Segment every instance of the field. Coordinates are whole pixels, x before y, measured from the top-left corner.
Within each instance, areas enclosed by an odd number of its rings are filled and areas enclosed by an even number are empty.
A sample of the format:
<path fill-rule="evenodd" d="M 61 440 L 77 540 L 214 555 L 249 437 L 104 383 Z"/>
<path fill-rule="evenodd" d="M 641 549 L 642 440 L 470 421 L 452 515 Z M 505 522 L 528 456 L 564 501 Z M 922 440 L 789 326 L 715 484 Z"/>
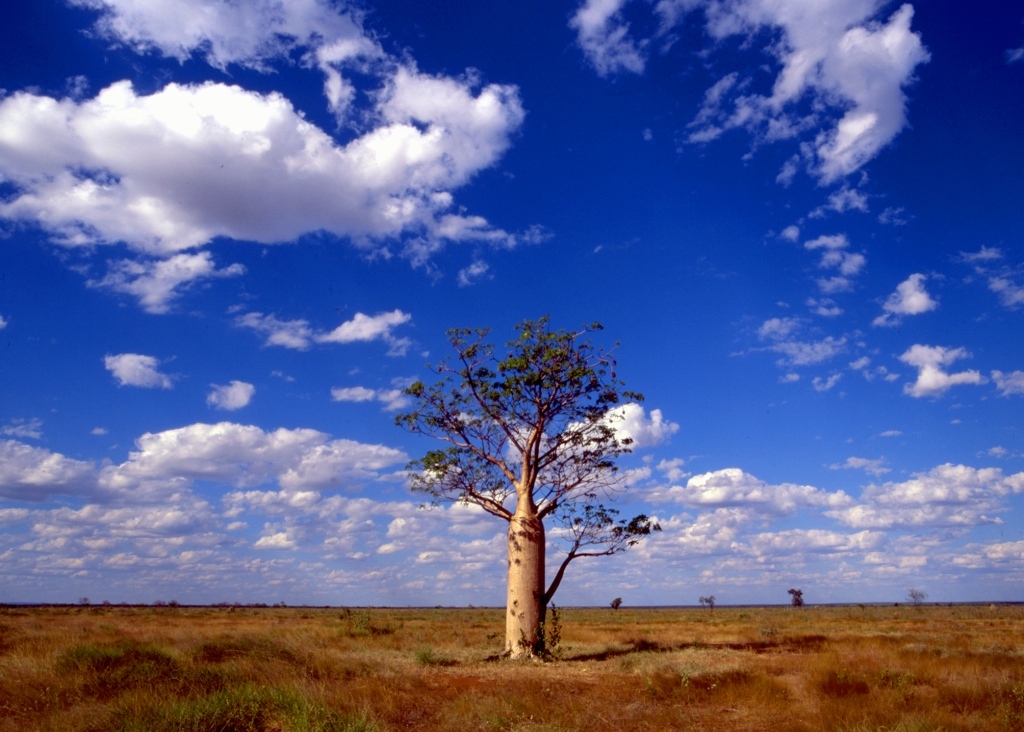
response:
<path fill-rule="evenodd" d="M 671 609 L 568 609 L 560 612 L 560 640 L 554 661 L 512 662 L 496 658 L 502 645 L 503 611 L 491 609 L 343 609 L 216 607 L 206 608 L 85 606 L 81 607 L 0 607 L 0 730 L 120 730 L 327 731 L 454 730 L 590 731 L 669 730 L 894 730 L 1024 730 L 1024 608 L 1013 606 L 946 606 Z"/>

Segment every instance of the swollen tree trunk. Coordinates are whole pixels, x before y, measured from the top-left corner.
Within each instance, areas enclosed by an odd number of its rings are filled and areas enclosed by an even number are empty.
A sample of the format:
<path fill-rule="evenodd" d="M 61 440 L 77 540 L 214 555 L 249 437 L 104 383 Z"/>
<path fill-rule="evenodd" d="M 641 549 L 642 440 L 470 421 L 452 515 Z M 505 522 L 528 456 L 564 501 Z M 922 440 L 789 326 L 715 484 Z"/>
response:
<path fill-rule="evenodd" d="M 522 658 L 534 655 L 540 641 L 540 629 L 544 614 L 545 550 L 544 526 L 531 502 L 521 501 L 509 524 L 508 541 L 508 567 L 505 653 L 512 658 Z"/>

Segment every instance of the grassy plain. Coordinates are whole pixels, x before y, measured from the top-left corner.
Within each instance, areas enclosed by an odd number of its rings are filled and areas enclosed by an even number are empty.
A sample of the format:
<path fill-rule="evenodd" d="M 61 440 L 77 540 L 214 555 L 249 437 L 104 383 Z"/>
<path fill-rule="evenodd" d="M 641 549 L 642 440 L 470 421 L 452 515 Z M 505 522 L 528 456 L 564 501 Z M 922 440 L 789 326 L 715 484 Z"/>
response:
<path fill-rule="evenodd" d="M 433 730 L 609 731 L 646 730 L 827 730 L 913 732 L 941 730 L 1024 730 L 1024 608 L 1013 606 L 850 607 L 674 609 L 567 609 L 561 612 L 561 641 L 551 662 L 512 662 L 495 658 L 502 645 L 503 611 L 491 609 L 382 609 L 93 607 L 0 608 L 0 731 L 61 730 L 293 732 Z"/>

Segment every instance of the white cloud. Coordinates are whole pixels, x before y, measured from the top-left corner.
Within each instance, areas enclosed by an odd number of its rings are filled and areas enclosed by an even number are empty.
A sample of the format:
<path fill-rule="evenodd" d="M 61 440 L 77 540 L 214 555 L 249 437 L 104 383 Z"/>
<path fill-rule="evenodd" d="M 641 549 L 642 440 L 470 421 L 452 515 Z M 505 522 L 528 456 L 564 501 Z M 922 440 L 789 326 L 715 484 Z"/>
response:
<path fill-rule="evenodd" d="M 812 381 L 813 388 L 819 392 L 823 392 L 831 390 L 842 378 L 842 373 L 837 373 L 830 376 L 826 379 L 822 379 L 821 377 L 814 377 Z"/>
<path fill-rule="evenodd" d="M 97 436 L 102 436 L 108 434 L 108 430 L 103 427 L 97 427 L 90 430 L 90 434 Z"/>
<path fill-rule="evenodd" d="M 996 468 L 975 469 L 967 466 L 946 463 L 925 473 L 915 474 L 909 481 L 868 486 L 862 493 L 861 504 L 829 511 L 825 514 L 855 528 L 883 528 L 926 526 L 973 526 L 986 523 L 1001 523 L 999 519 L 990 515 L 1004 510 L 1003 500 L 1006 496 L 1024 491 L 1024 472 L 1004 477 L 1002 471 Z"/>
<path fill-rule="evenodd" d="M 101 280 L 90 280 L 86 283 L 92 287 L 108 289 L 137 297 L 144 311 L 155 314 L 168 313 L 173 300 L 180 296 L 182 289 L 200 280 L 238 276 L 245 273 L 245 267 L 236 263 L 218 271 L 209 252 L 199 252 L 194 254 L 181 253 L 162 260 L 122 260 L 108 264 L 108 273 Z"/>
<path fill-rule="evenodd" d="M 821 278 L 817 280 L 819 287 L 824 294 L 831 294 L 847 291 L 853 288 L 851 278 L 860 273 L 866 263 L 866 259 L 862 254 L 848 252 L 849 242 L 846 236 L 842 234 L 836 235 L 824 235 L 804 243 L 804 248 L 811 251 L 823 249 L 819 265 L 823 269 L 838 269 L 839 275 L 828 278 Z"/>
<path fill-rule="evenodd" d="M 789 225 L 783 229 L 779 236 L 783 239 L 791 242 L 795 242 L 799 240 L 800 230 L 796 225 Z"/>
<path fill-rule="evenodd" d="M 629 26 L 623 20 L 621 10 L 629 0 L 586 0 L 569 21 L 569 26 L 577 32 L 577 41 L 585 55 L 600 76 L 606 76 L 619 72 L 643 73 L 645 64 L 643 49 L 644 43 L 638 43 L 629 36 Z"/>
<path fill-rule="evenodd" d="M 869 357 L 865 356 L 859 358 L 854 361 L 849 363 L 849 367 L 853 370 L 864 370 L 869 366 L 871 361 Z"/>
<path fill-rule="evenodd" d="M 1001 275 L 989 278 L 989 289 L 998 295 L 1003 305 L 1008 308 L 1014 309 L 1020 306 L 1024 305 L 1024 287 L 1016 282 L 1009 275 Z"/>
<path fill-rule="evenodd" d="M 100 477 L 101 487 L 114 492 L 179 489 L 195 479 L 229 483 L 238 487 L 257 486 L 275 478 L 282 488 L 293 490 L 324 490 L 345 485 L 347 481 L 371 480 L 379 476 L 379 470 L 408 461 L 401 450 L 342 439 L 331 440 L 327 434 L 311 429 L 282 429 L 266 432 L 257 427 L 224 422 L 216 424 L 197 424 L 157 433 L 146 433 L 136 441 L 136 448 L 123 463 L 102 469 Z"/>
<path fill-rule="evenodd" d="M 358 14 L 344 3 L 334 4 L 317 0 L 291 0 L 284 4 L 267 0 L 252 0 L 243 4 L 214 0 L 151 0 L 142 4 L 131 0 L 70 0 L 70 3 L 102 12 L 95 28 L 105 37 L 124 44 L 141 54 L 155 51 L 183 62 L 198 53 L 212 66 L 224 70 L 232 64 L 266 71 L 269 60 L 286 59 L 294 50 L 309 47 L 317 48 L 317 58 L 321 62 L 361 56 L 372 57 L 380 55 L 380 49 L 364 34 Z"/>
<path fill-rule="evenodd" d="M 890 224 L 896 226 L 905 226 L 908 222 L 905 213 L 904 207 L 887 207 L 878 215 L 878 221 L 883 224 Z"/>
<path fill-rule="evenodd" d="M 985 452 L 990 456 L 998 458 L 1002 458 L 1006 457 L 1010 453 L 1007 449 L 1001 446 L 994 446 Z"/>
<path fill-rule="evenodd" d="M 247 313 L 236 318 L 234 323 L 240 327 L 249 328 L 267 336 L 265 344 L 306 351 L 313 343 L 335 343 L 344 344 L 382 340 L 389 346 L 388 356 L 404 356 L 412 342 L 406 338 L 399 338 L 393 335 L 394 328 L 411 321 L 411 315 L 397 309 L 372 316 L 359 313 L 333 330 L 328 332 L 314 330 L 305 319 L 283 321 L 274 316 L 256 312 Z"/>
<path fill-rule="evenodd" d="M 664 474 L 669 481 L 677 481 L 690 475 L 682 469 L 686 462 L 681 458 L 674 458 L 670 460 L 664 458 L 657 464 L 656 468 Z"/>
<path fill-rule="evenodd" d="M 465 287 L 474 284 L 486 276 L 490 266 L 484 261 L 477 259 L 458 273 L 458 283 L 460 287 Z"/>
<path fill-rule="evenodd" d="M 824 218 L 828 212 L 844 213 L 853 209 L 864 213 L 868 213 L 868 199 L 867 195 L 855 189 L 844 187 L 830 195 L 826 203 L 816 209 L 808 215 L 812 218 Z"/>
<path fill-rule="evenodd" d="M 1024 46 L 1012 49 L 1006 49 L 1005 54 L 1006 62 L 1009 64 L 1021 61 L 1024 57 Z"/>
<path fill-rule="evenodd" d="M 255 388 L 253 384 L 236 380 L 232 380 L 228 385 L 211 385 L 212 390 L 207 397 L 206 402 L 210 407 L 231 411 L 243 408 L 249 404 L 255 392 Z"/>
<path fill-rule="evenodd" d="M 652 409 L 648 418 L 643 406 L 636 403 L 628 403 L 610 411 L 607 418 L 609 425 L 615 432 L 618 439 L 632 439 L 632 449 L 639 449 L 656 446 L 668 440 L 679 428 L 678 424 L 664 419 L 660 409 Z"/>
<path fill-rule="evenodd" d="M 917 368 L 918 376 L 915 383 L 904 385 L 904 393 L 917 398 L 925 396 L 940 396 L 953 386 L 965 384 L 979 385 L 985 383 L 985 379 L 976 369 L 953 374 L 946 373 L 943 368 L 962 358 L 966 358 L 971 355 L 963 348 L 952 349 L 943 347 L 916 344 L 899 357 L 901 361 Z"/>
<path fill-rule="evenodd" d="M 309 232 L 326 231 L 370 249 L 375 241 L 413 231 L 442 235 L 453 189 L 498 160 L 524 115 L 515 89 L 492 84 L 476 92 L 465 82 L 425 75 L 404 66 L 397 70 L 377 97 L 379 126 L 343 146 L 304 119 L 280 93 L 261 94 L 214 82 L 194 86 L 171 84 L 150 95 L 137 95 L 129 81 L 117 82 L 83 103 L 18 92 L 0 101 L 0 170 L 17 190 L 0 208 L 0 216 L 37 223 L 67 246 L 123 242 L 136 251 L 167 257 L 221 236 L 267 244 L 293 240 Z"/>
<path fill-rule="evenodd" d="M 814 507 L 843 507 L 853 503 L 852 499 L 842 491 L 830 493 L 811 486 L 786 483 L 778 485 L 771 485 L 737 468 L 729 468 L 692 476 L 684 487 L 676 486 L 655 494 L 654 500 L 669 500 L 692 506 L 738 507 L 754 508 L 763 513 L 792 514 L 799 508 Z"/>
<path fill-rule="evenodd" d="M 805 321 L 798 318 L 785 317 L 766 320 L 758 329 L 758 338 L 772 342 L 766 349 L 780 354 L 784 357 L 777 362 L 780 367 L 803 366 L 822 362 L 831 358 L 846 349 L 846 338 L 836 339 L 830 336 L 820 341 L 810 342 L 791 340 L 802 328 Z"/>
<path fill-rule="evenodd" d="M 811 308 L 812 312 L 822 317 L 836 317 L 843 314 L 844 310 L 833 300 L 829 298 L 808 298 L 806 302 L 807 306 Z"/>
<path fill-rule="evenodd" d="M 768 349 L 784 356 L 777 363 L 783 367 L 812 365 L 829 360 L 846 350 L 846 337 L 838 339 L 829 336 L 821 340 L 813 342 L 787 341 L 774 344 Z"/>
<path fill-rule="evenodd" d="M 927 276 L 919 273 L 914 273 L 906 280 L 898 285 L 896 291 L 891 294 L 883 305 L 884 313 L 876 318 L 872 324 L 877 327 L 891 327 L 901 324 L 901 316 L 921 314 L 936 309 L 938 304 L 923 287 Z"/>
<path fill-rule="evenodd" d="M 960 256 L 961 260 L 968 263 L 981 263 L 1001 260 L 1003 256 L 1001 249 L 997 247 L 987 247 L 983 245 L 978 252 L 969 253 L 961 251 Z"/>
<path fill-rule="evenodd" d="M 1001 396 L 1008 397 L 1015 394 L 1024 396 L 1024 371 L 1017 370 L 1010 373 L 1006 373 L 997 370 L 992 372 L 992 378 L 1000 392 Z"/>
<path fill-rule="evenodd" d="M 261 537 L 254 545 L 255 548 L 262 549 L 292 549 L 297 547 L 296 542 L 288 537 L 287 532 L 280 532 Z"/>
<path fill-rule="evenodd" d="M 96 470 L 92 463 L 75 460 L 42 448 L 33 447 L 13 440 L 1 440 L 0 445 L 0 497 L 17 500 L 42 501 L 54 494 L 84 495 L 92 492 L 96 485 Z"/>
<path fill-rule="evenodd" d="M 902 436 L 903 432 L 899 430 L 888 430 L 882 432 L 879 436 L 886 437 L 895 437 Z"/>
<path fill-rule="evenodd" d="M 412 383 L 415 379 L 401 378 L 392 379 L 392 388 L 384 389 L 371 389 L 363 386 L 347 387 L 335 387 L 331 389 L 332 400 L 340 402 L 362 402 L 377 401 L 382 403 L 384 411 L 395 411 L 406 408 L 412 403 L 410 398 L 404 393 L 404 389 Z"/>
<path fill-rule="evenodd" d="M 299 350 L 305 350 L 309 348 L 314 338 L 314 333 L 307 321 L 302 319 L 283 321 L 272 315 L 265 315 L 259 312 L 251 312 L 237 317 L 234 322 L 238 327 L 249 328 L 266 336 L 265 346 L 279 346 Z"/>
<path fill-rule="evenodd" d="M 411 321 L 411 315 L 397 309 L 390 312 L 379 313 L 373 317 L 358 312 L 351 320 L 345 322 L 330 332 L 313 336 L 318 343 L 341 343 L 368 342 L 376 340 L 384 340 L 391 348 L 388 355 L 403 356 L 411 343 L 408 339 L 396 339 L 392 334 L 393 328 Z"/>
<path fill-rule="evenodd" d="M 174 386 L 171 377 L 159 372 L 157 368 L 160 362 L 155 357 L 139 354 L 126 353 L 105 356 L 104 361 L 105 368 L 118 380 L 120 386 L 133 386 L 145 388 L 157 388 L 170 389 Z"/>
<path fill-rule="evenodd" d="M 829 466 L 831 470 L 850 469 L 862 470 L 867 473 L 875 476 L 879 476 L 891 472 L 891 469 L 884 467 L 884 458 L 871 459 L 856 457 L 849 457 L 843 464 L 833 464 Z"/>
<path fill-rule="evenodd" d="M 7 424 L 0 428 L 0 435 L 22 439 L 41 439 L 43 435 L 42 430 L 43 421 L 37 417 L 30 419 L 13 419 Z"/>
<path fill-rule="evenodd" d="M 779 383 L 794 383 L 800 381 L 800 375 L 797 373 L 792 373 L 792 372 L 784 375 L 779 378 Z"/>
<path fill-rule="evenodd" d="M 915 69 L 930 58 L 918 34 L 910 30 L 913 8 L 905 3 L 884 22 L 876 17 L 882 6 L 877 0 L 847 0 L 825 3 L 809 3 L 802 0 L 661 0 L 655 5 L 665 35 L 680 24 L 690 11 L 703 10 L 710 36 L 718 43 L 735 34 L 749 39 L 770 38 L 765 49 L 783 66 L 767 95 L 753 93 L 750 88 L 753 78 L 737 82 L 733 71 L 729 89 L 708 99 L 691 125 L 690 141 L 705 142 L 732 128 L 745 128 L 763 141 L 814 136 L 804 147 L 807 169 L 827 184 L 851 174 L 876 156 L 906 126 L 906 98 L 903 89 L 913 81 Z M 792 178 L 792 172 L 780 180 L 785 183 Z"/>
<path fill-rule="evenodd" d="M 785 339 L 799 330 L 802 326 L 802 320 L 790 317 L 782 318 L 776 318 L 767 319 L 758 330 L 758 335 L 760 339 L 780 340 Z"/>
<path fill-rule="evenodd" d="M 7 327 L 9 323 L 1 314 L 0 316 L 0 330 L 1 330 Z"/>

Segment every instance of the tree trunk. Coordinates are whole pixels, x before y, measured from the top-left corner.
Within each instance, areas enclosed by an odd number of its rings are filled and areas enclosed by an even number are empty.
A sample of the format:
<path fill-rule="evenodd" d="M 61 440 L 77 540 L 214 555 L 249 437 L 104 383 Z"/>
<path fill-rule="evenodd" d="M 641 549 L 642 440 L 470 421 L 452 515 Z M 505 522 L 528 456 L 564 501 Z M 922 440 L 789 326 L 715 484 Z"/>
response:
<path fill-rule="evenodd" d="M 539 645 L 541 624 L 543 620 L 543 601 L 545 577 L 545 548 L 544 527 L 533 506 L 525 506 L 521 503 L 510 522 L 508 537 L 508 567 L 505 653 L 512 658 L 532 657 Z"/>

